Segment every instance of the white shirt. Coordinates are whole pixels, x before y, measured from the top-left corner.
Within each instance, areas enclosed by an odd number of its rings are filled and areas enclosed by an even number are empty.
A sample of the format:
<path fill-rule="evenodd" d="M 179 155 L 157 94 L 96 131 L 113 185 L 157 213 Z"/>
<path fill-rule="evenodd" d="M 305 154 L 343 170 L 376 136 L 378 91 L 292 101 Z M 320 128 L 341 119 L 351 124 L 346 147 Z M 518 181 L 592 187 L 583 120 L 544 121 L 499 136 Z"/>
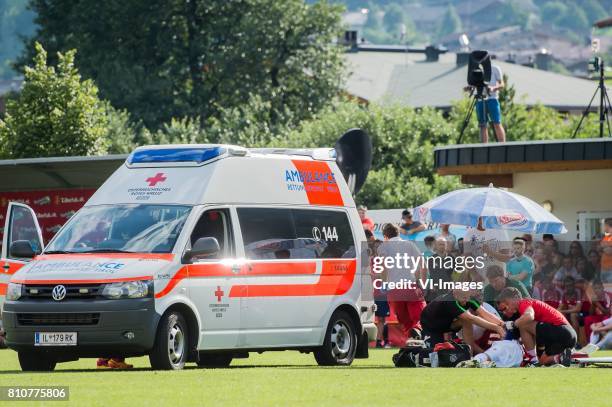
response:
<path fill-rule="evenodd" d="M 497 229 L 487 229 L 483 231 L 476 228 L 469 228 L 464 237 L 464 254 L 474 257 L 483 256 L 483 261 L 485 266 L 483 270 L 477 270 L 480 275 L 485 277 L 487 268 L 491 265 L 499 265 L 505 273 L 505 263 L 500 261 L 489 255 L 485 255 L 483 247 L 486 243 L 491 251 L 498 253 L 504 250 L 511 251 L 511 245 L 510 238 L 505 230 Z"/>
<path fill-rule="evenodd" d="M 405 252 L 412 260 L 422 262 L 421 253 L 415 243 L 411 241 L 403 240 L 399 237 L 394 237 L 380 244 L 377 251 L 377 255 L 383 257 L 390 257 L 395 259 L 396 255 L 399 254 L 403 257 Z M 415 270 L 411 268 L 404 268 L 403 260 L 400 268 L 394 261 L 394 266 L 390 268 L 385 267 L 387 274 L 387 281 L 392 282 L 398 282 L 404 279 L 412 281 L 416 281 L 416 273 L 420 267 Z M 408 263 L 409 266 L 415 263 Z"/>
<path fill-rule="evenodd" d="M 492 65 L 491 70 L 491 78 L 489 82 L 489 86 L 495 86 L 499 84 L 503 79 L 503 75 L 501 70 L 499 66 L 495 65 Z M 496 92 L 490 92 L 489 94 L 489 98 L 492 99 L 497 99 L 498 97 L 498 91 L 494 91 Z"/>

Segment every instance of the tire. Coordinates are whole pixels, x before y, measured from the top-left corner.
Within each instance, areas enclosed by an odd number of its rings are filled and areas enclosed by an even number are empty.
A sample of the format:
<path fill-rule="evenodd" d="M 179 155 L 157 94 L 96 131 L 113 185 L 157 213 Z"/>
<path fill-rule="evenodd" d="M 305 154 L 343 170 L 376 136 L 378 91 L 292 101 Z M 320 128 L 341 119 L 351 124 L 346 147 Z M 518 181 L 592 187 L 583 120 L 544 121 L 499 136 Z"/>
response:
<path fill-rule="evenodd" d="M 179 370 L 183 369 L 189 353 L 189 339 L 188 326 L 185 319 L 180 312 L 174 311 L 170 311 L 162 316 L 159 323 L 153 348 L 149 355 L 151 367 L 156 370 Z"/>
<path fill-rule="evenodd" d="M 57 362 L 52 358 L 46 354 L 41 352 L 31 351 L 18 351 L 18 359 L 21 367 L 23 371 L 52 371 L 55 369 Z"/>
<path fill-rule="evenodd" d="M 199 361 L 197 363 L 198 366 L 204 368 L 225 368 L 229 367 L 233 359 L 232 355 L 229 353 L 200 353 L 199 357 Z"/>
<path fill-rule="evenodd" d="M 327 328 L 323 345 L 314 351 L 314 356 L 317 362 L 321 366 L 348 366 L 353 362 L 357 348 L 358 340 L 358 336 L 352 319 L 348 313 L 344 311 L 335 311 L 331 318 Z"/>

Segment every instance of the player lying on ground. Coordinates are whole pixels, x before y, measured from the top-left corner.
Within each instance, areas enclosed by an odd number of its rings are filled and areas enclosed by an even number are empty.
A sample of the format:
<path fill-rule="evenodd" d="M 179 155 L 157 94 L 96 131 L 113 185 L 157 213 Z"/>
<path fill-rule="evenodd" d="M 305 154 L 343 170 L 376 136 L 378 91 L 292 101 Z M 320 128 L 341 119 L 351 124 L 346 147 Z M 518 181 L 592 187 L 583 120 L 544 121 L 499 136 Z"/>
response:
<path fill-rule="evenodd" d="M 472 359 L 458 363 L 457 367 L 461 368 L 498 367 L 507 368 L 516 367 L 520 367 L 523 361 L 524 351 L 518 340 L 500 340 L 498 341 L 494 341 L 489 348 L 482 353 L 475 355 Z"/>
<path fill-rule="evenodd" d="M 469 345 L 474 353 L 482 353 L 483 349 L 474 341 L 473 326 L 476 325 L 499 334 L 502 339 L 505 335 L 504 323 L 501 319 L 481 307 L 479 302 L 471 297 L 470 291 L 454 290 L 437 298 L 426 306 L 422 312 L 420 319 L 423 330 L 423 336 L 428 347 L 434 348 L 436 344 L 450 339 L 450 335 L 461 330 L 464 341 Z"/>
<path fill-rule="evenodd" d="M 576 333 L 563 314 L 542 301 L 531 299 L 522 299 L 520 293 L 516 288 L 508 287 L 501 292 L 498 298 L 499 309 L 507 318 L 518 312 L 520 317 L 514 321 L 514 326 L 519 329 L 522 342 L 531 363 L 538 363 L 542 365 L 550 365 L 558 363 L 568 364 L 571 354 L 571 350 L 576 344 L 577 337 Z M 545 350 L 539 358 L 537 354 L 536 344 Z"/>

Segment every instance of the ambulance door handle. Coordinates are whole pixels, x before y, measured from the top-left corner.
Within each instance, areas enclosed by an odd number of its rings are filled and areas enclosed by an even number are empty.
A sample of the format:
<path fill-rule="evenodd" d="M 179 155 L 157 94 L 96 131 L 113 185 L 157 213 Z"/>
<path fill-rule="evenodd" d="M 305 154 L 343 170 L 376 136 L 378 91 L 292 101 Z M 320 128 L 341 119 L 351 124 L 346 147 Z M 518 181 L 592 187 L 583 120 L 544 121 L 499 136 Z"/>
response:
<path fill-rule="evenodd" d="M 240 266 L 242 265 L 236 264 L 231 267 L 232 272 L 236 274 L 240 273 L 242 267 Z"/>

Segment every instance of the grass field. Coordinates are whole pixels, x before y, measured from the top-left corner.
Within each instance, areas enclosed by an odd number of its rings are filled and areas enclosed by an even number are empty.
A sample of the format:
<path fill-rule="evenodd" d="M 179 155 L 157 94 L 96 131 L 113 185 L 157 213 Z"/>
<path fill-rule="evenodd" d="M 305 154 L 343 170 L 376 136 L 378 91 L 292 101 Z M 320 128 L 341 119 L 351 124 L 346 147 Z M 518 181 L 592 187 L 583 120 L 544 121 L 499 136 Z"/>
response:
<path fill-rule="evenodd" d="M 191 366 L 182 371 L 168 372 L 150 371 L 147 358 L 129 359 L 137 367 L 130 371 L 95 371 L 95 360 L 87 359 L 58 365 L 58 369 L 51 373 L 21 373 L 15 351 L 0 351 L 0 386 L 16 385 L 23 386 L 70 386 L 70 404 L 81 405 L 172 405 L 178 406 L 197 405 L 288 405 L 373 406 L 412 405 L 427 406 L 450 405 L 490 406 L 513 405 L 561 406 L 572 405 L 609 406 L 612 402 L 612 368 L 583 368 L 555 369 L 551 368 L 497 369 L 400 369 L 393 367 L 390 359 L 395 350 L 372 350 L 368 360 L 358 360 L 349 368 L 324 368 L 316 366 L 313 357 L 295 352 L 270 352 L 235 361 L 229 369 L 199 369 Z M 612 352 L 599 352 L 598 356 L 612 356 Z M 53 407 L 66 403 L 52 402 Z"/>

